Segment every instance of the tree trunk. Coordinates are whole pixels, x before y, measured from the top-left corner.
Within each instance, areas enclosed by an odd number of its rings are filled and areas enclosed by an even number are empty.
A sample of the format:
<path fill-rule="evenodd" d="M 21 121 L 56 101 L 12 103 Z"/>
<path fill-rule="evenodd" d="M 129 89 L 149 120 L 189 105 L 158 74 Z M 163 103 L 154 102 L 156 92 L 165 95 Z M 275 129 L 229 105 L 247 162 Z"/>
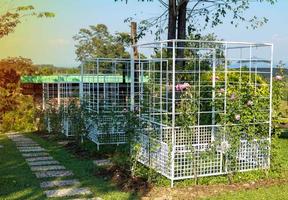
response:
<path fill-rule="evenodd" d="M 175 39 L 176 39 L 176 24 L 177 20 L 176 5 L 176 0 L 169 0 L 169 11 L 168 16 L 169 14 L 168 21 L 168 40 Z M 173 43 L 172 42 L 168 42 L 168 55 L 171 56 L 172 54 L 172 49 Z"/>
<path fill-rule="evenodd" d="M 188 1 L 186 0 L 182 0 L 184 1 L 180 2 L 178 9 L 178 17 L 177 38 L 180 39 L 186 39 L 186 17 Z M 179 66 L 180 67 L 184 66 L 185 65 L 185 61 L 181 59 L 185 58 L 184 57 L 184 49 L 181 48 L 184 48 L 185 47 L 185 43 L 183 42 L 178 42 L 177 45 L 177 47 L 181 49 L 178 49 L 177 50 L 177 56 L 175 56 L 179 59 L 177 63 Z"/>

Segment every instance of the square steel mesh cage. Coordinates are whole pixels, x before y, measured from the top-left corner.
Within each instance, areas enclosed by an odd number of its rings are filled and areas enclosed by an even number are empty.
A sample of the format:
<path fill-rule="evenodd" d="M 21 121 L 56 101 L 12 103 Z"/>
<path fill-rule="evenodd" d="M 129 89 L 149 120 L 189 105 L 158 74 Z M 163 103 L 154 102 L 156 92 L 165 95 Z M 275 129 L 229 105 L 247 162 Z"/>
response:
<path fill-rule="evenodd" d="M 236 171 L 245 171 L 262 168 L 268 168 L 270 164 L 269 160 L 271 136 L 272 76 L 273 48 L 272 44 L 265 44 L 237 42 L 211 41 L 170 40 L 159 42 L 136 45 L 132 48 L 131 76 L 134 82 L 131 92 L 131 107 L 138 110 L 140 119 L 148 124 L 147 129 L 139 132 L 139 143 L 141 147 L 139 161 L 159 172 L 173 181 L 181 179 L 224 174 Z M 133 56 L 138 52 L 139 58 Z M 145 57 L 145 63 L 140 58 Z"/>
<path fill-rule="evenodd" d="M 74 80 L 75 75 L 62 75 L 58 76 L 55 76 L 53 81 L 47 82 L 42 83 L 43 97 L 43 105 L 42 105 L 44 113 L 44 124 L 47 131 L 50 132 L 53 130 L 52 126 L 59 123 L 59 129 L 67 136 L 72 136 L 72 130 L 71 132 L 72 126 L 71 121 L 69 118 L 69 104 L 73 103 L 80 106 L 80 100 L 79 96 L 80 88 L 80 80 Z"/>
<path fill-rule="evenodd" d="M 82 80 L 83 94 L 81 95 L 82 105 L 90 112 L 91 118 L 87 123 L 87 126 L 89 130 L 88 138 L 97 144 L 98 146 L 104 144 L 121 144 L 126 142 L 126 137 L 123 126 L 125 122 L 125 118 L 123 117 L 123 113 L 128 111 L 130 107 L 130 90 L 131 86 L 130 67 L 130 59 L 119 59 L 99 58 L 92 60 L 88 60 L 82 63 Z"/>

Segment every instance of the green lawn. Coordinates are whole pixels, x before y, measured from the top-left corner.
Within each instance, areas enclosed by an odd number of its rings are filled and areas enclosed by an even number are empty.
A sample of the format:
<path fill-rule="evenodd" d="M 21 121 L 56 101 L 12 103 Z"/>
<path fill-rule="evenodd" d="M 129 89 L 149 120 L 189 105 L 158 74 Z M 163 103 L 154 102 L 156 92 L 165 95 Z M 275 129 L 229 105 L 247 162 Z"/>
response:
<path fill-rule="evenodd" d="M 267 188 L 262 188 L 250 190 L 245 191 L 233 192 L 226 193 L 216 197 L 212 198 L 207 198 L 207 200 L 209 199 L 210 200 L 283 200 L 288 199 L 288 184 L 284 185 L 274 186 L 271 186 Z"/>
<path fill-rule="evenodd" d="M 6 135 L 0 134 L 0 145 L 4 145 L 4 148 L 0 148 L 0 199 L 10 199 L 8 200 L 25 199 L 33 200 L 46 199 L 39 185 L 40 183 L 32 173 L 29 168 L 24 159 L 20 153 L 16 148 L 13 142 L 9 139 L 8 139 Z"/>
<path fill-rule="evenodd" d="M 4 148 L 0 149 L 0 199 L 7 199 L 12 200 L 21 199 L 34 200 L 46 199 L 40 187 L 39 188 L 40 183 L 32 173 L 29 168 L 24 159 L 14 144 L 6 135 L 0 134 L 0 145 L 4 145 Z M 46 148 L 50 155 L 57 160 L 68 169 L 73 171 L 75 178 L 79 179 L 82 187 L 89 187 L 95 196 L 105 199 L 117 199 L 121 200 L 130 199 L 135 199 L 136 197 L 129 193 L 122 192 L 109 182 L 95 176 L 93 176 L 93 164 L 91 160 L 79 160 L 62 148 L 55 142 L 47 141 L 33 134 L 26 134 L 41 145 L 42 147 Z"/>
<path fill-rule="evenodd" d="M 130 199 L 135 199 L 136 197 L 129 193 L 119 191 L 116 186 L 109 182 L 104 180 L 103 178 L 97 177 L 93 175 L 94 163 L 93 165 L 92 160 L 86 159 L 81 160 L 76 158 L 76 157 L 58 145 L 57 142 L 44 140 L 35 134 L 27 134 L 27 136 L 31 138 L 45 148 L 54 159 L 57 160 L 68 169 L 72 170 L 75 176 L 81 183 L 81 187 L 89 187 L 95 196 L 100 197 L 106 200 L 111 199 L 117 199 L 121 200 Z"/>
<path fill-rule="evenodd" d="M 208 198 L 206 199 L 213 200 L 265 200 L 283 200 L 288 199 L 288 185 L 287 183 L 285 184 L 277 185 L 275 186 L 263 187 L 256 189 L 247 190 L 243 190 L 235 192 L 224 193 L 218 196 L 212 198 Z M 281 151 L 279 151 L 280 157 L 282 161 L 283 171 L 288 169 L 288 135 L 287 133 L 285 138 L 281 138 L 278 140 Z"/>
<path fill-rule="evenodd" d="M 4 148 L 0 149 L 0 199 L 46 199 L 39 186 L 39 182 L 31 172 L 28 166 L 21 155 L 16 148 L 13 142 L 8 139 L 5 135 L 0 135 L 0 145 L 4 145 Z M 75 177 L 79 179 L 83 187 L 89 187 L 95 196 L 98 196 L 104 199 L 138 199 L 130 193 L 120 191 L 111 183 L 93 175 L 93 164 L 91 160 L 87 159 L 79 159 L 77 158 L 67 151 L 59 146 L 56 141 L 50 141 L 43 139 L 35 134 L 27 134 L 27 136 L 38 142 L 42 147 L 46 148 L 51 155 L 63 165 L 74 172 Z M 288 199 L 288 183 L 276 186 L 270 186 L 267 188 L 261 188 L 249 190 L 245 190 L 234 192 L 222 193 L 218 196 L 214 196 L 213 198 L 207 198 L 212 200 L 227 199 L 242 199 L 256 200 L 265 199 L 273 200 L 280 199 Z M 286 138 L 282 138 L 278 140 L 281 150 L 279 153 L 283 164 L 283 170 L 288 170 L 288 137 Z"/>

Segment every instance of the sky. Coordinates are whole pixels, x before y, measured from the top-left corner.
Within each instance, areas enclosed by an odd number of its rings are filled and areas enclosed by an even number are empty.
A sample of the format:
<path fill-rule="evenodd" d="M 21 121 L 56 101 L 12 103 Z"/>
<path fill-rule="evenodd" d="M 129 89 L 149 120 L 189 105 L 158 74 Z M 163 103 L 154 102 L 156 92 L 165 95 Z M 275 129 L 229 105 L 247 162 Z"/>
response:
<path fill-rule="evenodd" d="M 145 19 L 159 15 L 163 10 L 157 0 L 152 3 L 142 3 L 137 0 L 129 0 L 128 4 L 120 1 L 116 2 L 112 0 L 16 0 L 1 0 L 0 7 L 0 13 L 19 5 L 33 5 L 39 11 L 47 11 L 56 13 L 56 17 L 52 19 L 25 18 L 24 22 L 19 25 L 14 33 L 0 39 L 0 59 L 10 56 L 20 56 L 32 59 L 35 64 L 51 64 L 63 67 L 74 67 L 80 64 L 76 61 L 75 48 L 75 43 L 72 38 L 78 32 L 80 28 L 85 28 L 91 25 L 102 23 L 107 25 L 111 33 L 120 32 L 130 32 L 129 24 L 123 22 L 125 19 L 132 16 L 137 20 Z M 227 22 L 213 29 L 209 28 L 204 32 L 209 33 L 213 32 L 220 38 L 229 41 L 269 42 L 274 43 L 274 62 L 276 63 L 281 60 L 288 63 L 288 0 L 279 0 L 275 5 L 253 3 L 250 9 L 246 12 L 247 16 L 264 16 L 269 19 L 268 23 L 256 30 L 247 30 L 245 25 L 235 28 Z M 154 41 L 155 37 L 151 35 L 147 35 L 140 43 Z M 3 5 L 2 1 L 9 2 Z M 167 39 L 164 34 L 162 39 Z"/>

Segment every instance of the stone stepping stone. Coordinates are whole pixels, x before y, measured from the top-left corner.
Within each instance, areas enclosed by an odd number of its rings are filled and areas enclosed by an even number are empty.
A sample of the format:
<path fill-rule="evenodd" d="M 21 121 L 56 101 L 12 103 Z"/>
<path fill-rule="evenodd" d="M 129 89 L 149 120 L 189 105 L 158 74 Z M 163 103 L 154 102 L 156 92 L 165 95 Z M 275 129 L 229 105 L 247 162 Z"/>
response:
<path fill-rule="evenodd" d="M 15 142 L 34 142 L 34 140 L 25 138 L 11 138 L 11 140 L 13 140 Z"/>
<path fill-rule="evenodd" d="M 16 143 L 16 146 L 19 147 L 40 147 L 40 145 L 36 143 Z"/>
<path fill-rule="evenodd" d="M 46 150 L 40 147 L 36 147 L 36 148 L 20 149 L 17 149 L 21 152 L 41 152 L 46 151 Z"/>
<path fill-rule="evenodd" d="M 25 146 L 23 147 L 16 147 L 20 150 L 24 150 L 29 149 L 27 150 L 32 149 L 45 149 L 40 146 Z"/>
<path fill-rule="evenodd" d="M 74 175 L 73 172 L 66 170 L 62 170 L 60 171 L 47 171 L 39 172 L 35 172 L 36 177 L 38 178 L 42 178 L 57 177 L 63 177 L 70 176 Z"/>
<path fill-rule="evenodd" d="M 92 162 L 96 165 L 101 166 L 108 166 L 112 165 L 112 164 L 111 160 L 107 159 L 104 159 L 100 160 L 95 160 Z"/>
<path fill-rule="evenodd" d="M 17 144 L 15 145 L 20 144 L 38 144 L 36 142 L 32 141 L 13 141 Z"/>
<path fill-rule="evenodd" d="M 76 185 L 80 185 L 80 182 L 76 179 L 72 179 L 70 180 L 61 180 L 51 181 L 47 181 L 40 183 L 40 187 L 43 188 L 61 187 L 66 186 Z"/>
<path fill-rule="evenodd" d="M 42 171 L 57 170 L 63 170 L 67 169 L 63 166 L 59 165 L 49 165 L 45 166 L 33 166 L 29 168 L 33 171 Z"/>
<path fill-rule="evenodd" d="M 42 160 L 44 161 L 39 161 L 27 162 L 29 166 L 36 166 L 51 165 L 60 164 L 58 161 L 54 160 Z"/>
<path fill-rule="evenodd" d="M 43 148 L 42 147 L 38 145 L 39 146 L 18 146 L 17 149 L 20 150 L 33 149 L 45 149 Z"/>
<path fill-rule="evenodd" d="M 34 141 L 30 141 L 29 139 L 29 141 L 23 140 L 13 140 L 13 139 L 11 140 L 17 144 L 19 144 L 26 143 L 24 144 L 30 143 L 34 143 Z"/>
<path fill-rule="evenodd" d="M 53 160 L 53 157 L 49 156 L 45 156 L 43 157 L 38 157 L 26 158 L 27 163 L 28 162 L 41 161 L 48 161 L 49 159 L 49 161 Z"/>
<path fill-rule="evenodd" d="M 44 156 L 48 156 L 50 155 L 46 152 L 36 152 L 32 153 L 23 153 L 22 156 L 27 158 L 28 157 L 35 157 Z"/>
<path fill-rule="evenodd" d="M 80 195 L 87 195 L 92 194 L 90 190 L 87 188 L 67 188 L 63 189 L 53 190 L 44 191 L 44 193 L 45 193 L 47 197 L 64 197 Z"/>
<path fill-rule="evenodd" d="M 70 143 L 69 142 L 68 140 L 64 140 L 66 141 L 61 141 L 57 142 L 58 144 L 64 146 Z"/>
<path fill-rule="evenodd" d="M 14 141 L 16 145 L 16 146 L 21 145 L 40 145 L 37 143 L 32 141 L 26 142 L 16 142 Z"/>
<path fill-rule="evenodd" d="M 39 144 L 33 141 L 31 141 L 23 142 L 25 141 L 18 142 L 15 141 L 13 142 L 17 145 L 15 146 L 20 145 L 26 145 L 35 144 Z"/>

